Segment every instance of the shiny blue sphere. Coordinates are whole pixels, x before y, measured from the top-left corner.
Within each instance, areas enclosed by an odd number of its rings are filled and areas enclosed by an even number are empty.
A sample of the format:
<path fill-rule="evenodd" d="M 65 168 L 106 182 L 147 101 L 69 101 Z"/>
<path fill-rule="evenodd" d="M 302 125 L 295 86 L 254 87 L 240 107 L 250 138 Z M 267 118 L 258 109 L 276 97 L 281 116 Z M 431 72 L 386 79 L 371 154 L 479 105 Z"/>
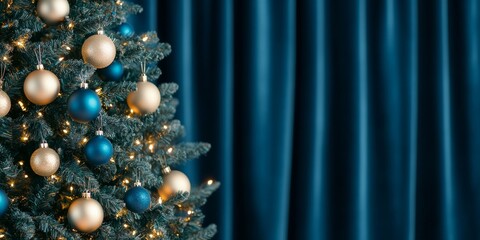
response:
<path fill-rule="evenodd" d="M 4 215 L 7 212 L 9 204 L 9 199 L 7 195 L 4 191 L 0 189 L 0 216 Z"/>
<path fill-rule="evenodd" d="M 150 200 L 151 202 L 150 194 L 146 189 L 140 186 L 136 186 L 128 190 L 125 194 L 124 199 L 125 204 L 126 202 L 126 207 L 131 211 L 137 213 L 142 213 L 146 211 L 150 206 Z"/>
<path fill-rule="evenodd" d="M 102 69 L 98 69 L 97 72 L 100 78 L 106 81 L 117 81 L 121 80 L 123 76 L 124 70 L 123 64 L 118 61 L 114 60 L 108 67 Z"/>
<path fill-rule="evenodd" d="M 84 153 L 88 164 L 95 166 L 97 166 L 108 163 L 112 156 L 114 151 L 113 146 L 109 140 L 103 136 L 97 135 L 89 141 L 86 145 L 84 149 Z"/>
<path fill-rule="evenodd" d="M 117 30 L 119 34 L 125 37 L 130 37 L 134 35 L 134 30 L 133 26 L 127 23 L 124 23 L 120 25 Z"/>
<path fill-rule="evenodd" d="M 71 94 L 68 100 L 68 112 L 72 119 L 78 122 L 82 123 L 86 123 L 93 120 L 97 118 L 100 112 L 101 108 L 101 104 L 100 99 L 96 93 L 93 90 L 81 88 Z"/>

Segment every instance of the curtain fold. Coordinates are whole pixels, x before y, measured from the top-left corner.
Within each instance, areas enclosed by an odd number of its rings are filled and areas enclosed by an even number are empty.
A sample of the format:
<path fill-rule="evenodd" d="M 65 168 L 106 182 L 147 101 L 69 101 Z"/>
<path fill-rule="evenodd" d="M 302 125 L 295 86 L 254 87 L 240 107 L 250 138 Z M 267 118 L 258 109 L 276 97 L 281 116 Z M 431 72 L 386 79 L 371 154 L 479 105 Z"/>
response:
<path fill-rule="evenodd" d="M 180 107 L 178 116 L 186 126 L 187 140 L 212 142 L 212 150 L 206 157 L 196 160 L 185 169 L 194 185 L 213 177 L 223 183 L 205 206 L 207 223 L 216 222 L 219 228 L 217 239 L 403 239 L 432 239 L 459 240 L 480 238 L 480 130 L 479 3 L 475 0 L 456 1 L 442 0 L 339 0 L 275 0 L 189 0 L 167 1 L 139 0 L 147 11 L 130 20 L 138 31 L 157 30 L 161 40 L 172 44 L 173 54 L 160 63 L 163 74 L 158 82 L 174 81 L 180 83 Z"/>

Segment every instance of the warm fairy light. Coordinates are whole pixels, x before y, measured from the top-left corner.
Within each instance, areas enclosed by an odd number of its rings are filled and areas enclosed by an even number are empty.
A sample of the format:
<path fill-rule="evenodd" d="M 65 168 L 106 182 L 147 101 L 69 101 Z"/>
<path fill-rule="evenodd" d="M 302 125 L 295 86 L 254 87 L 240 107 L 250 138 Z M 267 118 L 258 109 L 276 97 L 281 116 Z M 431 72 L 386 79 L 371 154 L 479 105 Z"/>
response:
<path fill-rule="evenodd" d="M 38 117 L 43 117 L 43 113 L 41 112 L 36 113 L 38 114 Z"/>
<path fill-rule="evenodd" d="M 132 117 L 129 115 L 127 115 L 127 118 L 130 119 Z"/>
<path fill-rule="evenodd" d="M 23 111 L 27 111 L 27 110 L 22 101 L 18 101 L 18 103 L 20 107 L 22 110 Z"/>
<path fill-rule="evenodd" d="M 64 60 L 64 57 L 61 57 L 58 59 L 60 63 L 62 61 Z"/>
<path fill-rule="evenodd" d="M 167 127 L 169 126 L 165 125 L 163 127 L 165 130 L 169 128 Z"/>
<path fill-rule="evenodd" d="M 28 178 L 28 175 L 26 174 L 25 173 L 24 178 Z"/>
<path fill-rule="evenodd" d="M 77 163 L 80 164 L 82 162 L 79 160 L 77 160 Z"/>
<path fill-rule="evenodd" d="M 154 148 L 154 144 L 150 144 L 148 148 L 149 148 L 149 150 L 153 153 Z"/>
<path fill-rule="evenodd" d="M 141 143 L 140 140 L 137 139 L 135 142 L 136 145 L 139 145 Z"/>
<path fill-rule="evenodd" d="M 29 140 L 29 138 L 27 134 L 25 133 L 22 134 L 24 135 L 20 138 L 21 140 L 21 141 L 25 142 Z"/>
<path fill-rule="evenodd" d="M 171 147 L 167 149 L 167 153 L 169 153 L 169 154 L 173 152 L 173 148 Z"/>
<path fill-rule="evenodd" d="M 8 61 L 8 56 L 3 56 L 3 58 L 1 58 L 5 61 Z"/>
<path fill-rule="evenodd" d="M 162 198 L 160 196 L 158 199 L 158 204 L 162 204 L 163 202 Z"/>
<path fill-rule="evenodd" d="M 99 95 L 103 94 L 102 93 L 102 88 L 100 87 L 101 88 L 98 88 L 94 91 Z"/>
<path fill-rule="evenodd" d="M 136 235 L 136 230 L 134 230 L 133 232 L 132 230 L 132 235 Z"/>
<path fill-rule="evenodd" d="M 128 224 L 123 224 L 124 228 L 128 228 Z"/>
<path fill-rule="evenodd" d="M 142 41 L 146 42 L 147 40 L 148 42 L 149 37 L 146 35 L 145 35 L 142 37 Z"/>
<path fill-rule="evenodd" d="M 129 157 L 130 159 L 134 159 L 135 155 L 133 154 L 132 153 Z"/>
<path fill-rule="evenodd" d="M 13 42 L 13 44 L 20 48 L 25 48 L 25 46 L 26 38 L 23 37 L 19 39 L 18 40 Z"/>
<path fill-rule="evenodd" d="M 123 5 L 123 1 L 119 0 L 117 0 L 116 3 L 117 5 L 122 6 Z"/>
<path fill-rule="evenodd" d="M 67 121 L 64 123 L 68 126 L 70 126 L 70 123 L 71 122 Z"/>
<path fill-rule="evenodd" d="M 130 109 L 130 113 L 134 114 L 132 113 L 134 113 L 133 109 Z"/>
<path fill-rule="evenodd" d="M 129 184 L 129 181 L 130 180 L 126 179 L 123 181 L 125 184 Z"/>
<path fill-rule="evenodd" d="M 61 96 L 62 95 L 60 91 L 57 95 L 57 96 Z"/>
<path fill-rule="evenodd" d="M 13 181 L 11 181 L 9 185 L 11 185 L 9 186 L 13 188 L 15 185 Z"/>
<path fill-rule="evenodd" d="M 65 45 L 65 49 L 69 51 L 72 49 L 67 45 Z"/>
<path fill-rule="evenodd" d="M 192 215 L 194 212 L 195 211 L 189 210 L 187 212 L 188 215 Z"/>
<path fill-rule="evenodd" d="M 70 186 L 69 190 L 70 190 L 72 193 L 74 189 L 73 186 Z"/>
<path fill-rule="evenodd" d="M 55 175 L 51 175 L 51 179 L 53 180 L 57 180 L 58 178 L 59 177 Z"/>
<path fill-rule="evenodd" d="M 66 135 L 68 132 L 68 130 L 67 129 L 63 129 L 63 131 Z"/>
<path fill-rule="evenodd" d="M 26 124 L 22 124 L 22 126 L 25 130 L 27 128 Z"/>
<path fill-rule="evenodd" d="M 22 166 L 24 165 L 24 162 L 23 161 L 19 161 L 19 165 Z"/>
<path fill-rule="evenodd" d="M 207 185 L 212 185 L 213 184 L 213 180 L 208 180 L 207 183 Z"/>
<path fill-rule="evenodd" d="M 123 46 L 127 46 L 128 44 L 128 42 L 126 41 L 122 43 Z"/>
<path fill-rule="evenodd" d="M 85 143 L 89 140 L 85 137 L 82 141 L 84 142 L 82 143 Z"/>
<path fill-rule="evenodd" d="M 112 159 L 111 157 L 110 162 L 115 163 L 115 159 L 113 157 Z"/>
<path fill-rule="evenodd" d="M 151 238 L 154 238 L 153 234 L 149 234 L 150 239 Z"/>
<path fill-rule="evenodd" d="M 71 21 L 68 25 L 69 30 L 70 29 L 73 29 L 74 27 L 74 23 L 72 22 Z"/>

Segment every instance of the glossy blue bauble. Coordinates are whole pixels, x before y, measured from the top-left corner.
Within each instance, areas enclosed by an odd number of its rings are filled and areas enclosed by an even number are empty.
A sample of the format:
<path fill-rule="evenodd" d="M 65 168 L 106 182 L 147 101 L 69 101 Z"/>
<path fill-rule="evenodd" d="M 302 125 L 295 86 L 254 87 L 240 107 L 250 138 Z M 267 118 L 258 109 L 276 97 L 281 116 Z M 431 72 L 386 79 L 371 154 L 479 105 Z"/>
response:
<path fill-rule="evenodd" d="M 72 119 L 78 122 L 82 123 L 86 123 L 93 120 L 97 118 L 100 112 L 101 108 L 101 104 L 100 99 L 96 93 L 93 90 L 81 88 L 71 94 L 68 100 L 68 112 Z"/>
<path fill-rule="evenodd" d="M 7 195 L 4 191 L 0 189 L 0 216 L 4 215 L 7 212 L 9 204 L 9 199 Z"/>
<path fill-rule="evenodd" d="M 89 140 L 84 149 L 85 156 L 88 164 L 95 166 L 97 166 L 108 163 L 111 158 L 113 154 L 113 146 L 109 140 L 103 136 L 98 135 Z"/>
<path fill-rule="evenodd" d="M 140 186 L 137 186 L 130 189 L 125 193 L 124 202 L 126 203 L 126 207 L 131 211 L 137 213 L 142 213 L 147 210 L 150 206 L 150 200 L 151 202 L 150 194 L 146 189 Z"/>
<path fill-rule="evenodd" d="M 125 37 L 130 37 L 134 35 L 134 30 L 133 26 L 127 23 L 124 23 L 120 25 L 117 30 L 119 34 Z"/>
<path fill-rule="evenodd" d="M 123 76 L 124 70 L 123 64 L 118 61 L 114 60 L 108 67 L 101 69 L 97 70 L 98 74 L 100 78 L 106 81 L 117 81 L 121 80 Z"/>

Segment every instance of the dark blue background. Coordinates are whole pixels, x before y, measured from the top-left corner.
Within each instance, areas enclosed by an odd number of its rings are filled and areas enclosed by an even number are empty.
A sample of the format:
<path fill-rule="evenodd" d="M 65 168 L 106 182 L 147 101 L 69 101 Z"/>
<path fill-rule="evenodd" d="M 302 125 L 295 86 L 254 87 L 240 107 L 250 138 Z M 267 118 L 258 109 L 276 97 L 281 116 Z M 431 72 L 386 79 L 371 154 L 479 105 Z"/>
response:
<path fill-rule="evenodd" d="M 179 117 L 186 126 L 189 140 L 209 141 L 214 145 L 207 157 L 192 162 L 186 169 L 193 182 L 197 184 L 210 177 L 222 182 L 221 188 L 206 205 L 207 223 L 216 222 L 220 228 L 216 239 L 448 239 L 480 239 L 480 35 L 480 4 L 475 0 L 456 1 L 440 0 L 298 0 L 152 0 L 142 2 L 146 11 L 132 20 L 138 32 L 156 29 L 162 41 L 169 42 L 173 48 L 172 55 L 160 63 L 163 73 L 160 82 L 176 81 L 181 86 Z"/>

